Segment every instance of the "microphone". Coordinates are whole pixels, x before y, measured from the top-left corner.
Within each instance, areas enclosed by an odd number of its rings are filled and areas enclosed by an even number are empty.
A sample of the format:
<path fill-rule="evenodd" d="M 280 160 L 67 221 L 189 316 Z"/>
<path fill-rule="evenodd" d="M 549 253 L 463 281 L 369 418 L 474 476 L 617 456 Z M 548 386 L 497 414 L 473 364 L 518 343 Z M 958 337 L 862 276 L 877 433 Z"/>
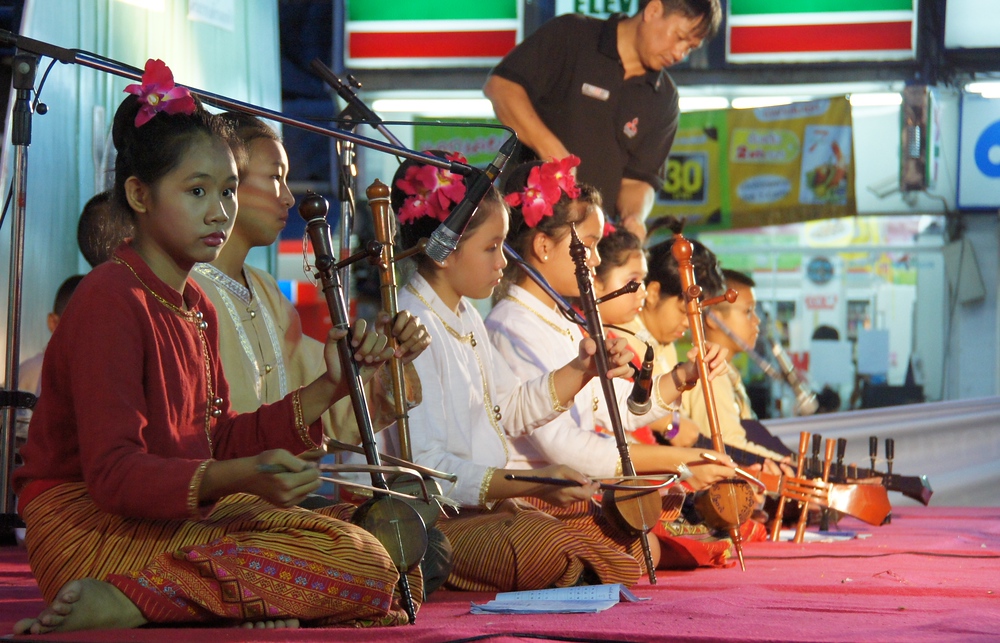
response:
<path fill-rule="evenodd" d="M 651 408 L 652 375 L 654 354 L 652 347 L 647 345 L 641 368 L 636 375 L 632 391 L 627 400 L 627 406 L 630 412 L 636 415 L 642 415 L 648 413 Z"/>
<path fill-rule="evenodd" d="M 784 378 L 792 389 L 796 396 L 795 409 L 795 414 L 801 416 L 814 414 L 820 408 L 816 395 L 801 378 L 781 344 L 775 337 L 769 337 L 772 351 Z"/>
<path fill-rule="evenodd" d="M 425 248 L 425 254 L 435 261 L 443 261 L 455 250 L 469 222 L 494 181 L 512 154 L 517 141 L 516 135 L 512 135 L 501 147 L 496 156 L 484 172 L 476 171 L 476 177 L 468 186 L 465 196 L 453 210 L 448 217 L 431 235 Z"/>

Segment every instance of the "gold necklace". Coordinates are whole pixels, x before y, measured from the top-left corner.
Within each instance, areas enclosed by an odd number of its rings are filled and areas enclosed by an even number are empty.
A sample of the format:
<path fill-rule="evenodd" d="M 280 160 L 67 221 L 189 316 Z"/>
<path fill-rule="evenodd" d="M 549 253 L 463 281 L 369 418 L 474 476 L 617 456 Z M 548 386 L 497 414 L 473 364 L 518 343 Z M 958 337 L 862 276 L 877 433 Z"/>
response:
<path fill-rule="evenodd" d="M 573 339 L 572 331 L 566 328 L 562 327 L 547 319 L 539 312 L 524 302 L 511 295 L 507 295 L 505 298 L 523 307 L 535 315 L 538 319 L 569 339 L 572 343 Z"/>
<path fill-rule="evenodd" d="M 202 355 L 205 368 L 206 386 L 206 400 L 205 433 L 211 455 L 214 451 L 211 434 L 211 419 L 220 417 L 222 413 L 221 408 L 223 400 L 215 395 L 207 339 L 204 332 L 207 328 L 208 324 L 204 321 L 202 312 L 185 310 L 173 304 L 157 293 L 142 279 L 131 265 L 119 257 L 115 257 L 114 261 L 126 267 L 135 277 L 147 292 L 168 309 L 185 321 L 194 324 L 200 341 Z"/>
<path fill-rule="evenodd" d="M 448 324 L 444 319 L 416 289 L 412 284 L 407 284 L 406 289 L 419 299 L 425 306 L 441 323 L 449 334 L 462 344 L 467 343 L 473 348 L 472 352 L 476 360 L 480 375 L 485 409 L 487 417 L 500 439 L 504 450 L 505 460 L 509 460 L 509 449 L 505 433 L 499 423 L 502 419 L 501 408 L 497 405 L 493 405 L 491 396 L 489 391 L 488 382 L 483 364 L 476 348 L 477 342 L 472 332 L 462 335 Z"/>
<path fill-rule="evenodd" d="M 523 307 L 536 316 L 541 321 L 565 336 L 572 342 L 574 341 L 573 335 L 571 330 L 560 326 L 547 319 L 539 312 L 524 302 L 511 295 L 507 295 L 504 299 L 509 300 Z M 591 382 L 590 386 L 592 399 L 592 408 L 595 413 L 599 410 L 600 402 L 599 398 L 593 390 L 593 385 Z"/>

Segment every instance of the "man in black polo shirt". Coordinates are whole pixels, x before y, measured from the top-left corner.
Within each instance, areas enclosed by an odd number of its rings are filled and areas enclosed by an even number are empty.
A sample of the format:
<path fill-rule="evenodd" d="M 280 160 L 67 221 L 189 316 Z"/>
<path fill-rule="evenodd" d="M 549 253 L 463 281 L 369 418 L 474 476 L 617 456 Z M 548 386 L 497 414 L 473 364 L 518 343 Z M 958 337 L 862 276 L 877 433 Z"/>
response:
<path fill-rule="evenodd" d="M 577 173 L 578 179 L 600 189 L 607 213 L 617 212 L 617 221 L 644 239 L 646 234 L 644 222 L 654 203 L 655 191 L 663 183 L 659 176 L 673 142 L 679 116 L 677 88 L 664 69 L 684 59 L 688 53 L 716 34 L 722 14 L 718 0 L 640 0 L 638 13 L 629 17 L 617 13 L 605 21 L 570 13 L 551 19 L 514 49 L 494 68 L 483 89 L 501 122 L 513 128 L 525 148 L 521 161 L 536 157 L 546 160 L 576 154 L 582 161 Z"/>

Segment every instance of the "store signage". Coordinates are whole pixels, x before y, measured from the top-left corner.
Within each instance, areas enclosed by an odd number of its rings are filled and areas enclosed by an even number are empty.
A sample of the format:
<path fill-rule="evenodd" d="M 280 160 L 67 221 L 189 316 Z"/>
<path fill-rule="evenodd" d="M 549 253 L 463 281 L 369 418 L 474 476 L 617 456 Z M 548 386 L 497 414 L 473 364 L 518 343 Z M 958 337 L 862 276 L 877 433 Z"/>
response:
<path fill-rule="evenodd" d="M 414 2 L 410 0 L 352 0 L 347 5 L 345 62 L 349 68 L 410 68 L 476 66 L 491 67 L 514 47 L 521 35 L 521 0 L 479 0 L 475 2 L 439 3 Z"/>
<path fill-rule="evenodd" d="M 823 285 L 830 282 L 833 278 L 834 270 L 832 262 L 827 257 L 815 257 L 809 261 L 806 270 L 808 279 L 815 284 L 819 285 Z"/>
<path fill-rule="evenodd" d="M 1000 48 L 1000 31 L 995 27 L 1000 21 L 1000 3 L 977 0 L 948 0 L 946 6 L 944 43 L 946 48 L 952 49 L 971 48 Z"/>
<path fill-rule="evenodd" d="M 804 297 L 804 302 L 807 310 L 835 310 L 838 299 L 837 295 L 812 295 Z"/>
<path fill-rule="evenodd" d="M 855 214 L 851 106 L 844 97 L 828 99 L 752 110 L 714 110 L 682 114 L 679 127 L 669 159 L 661 171 L 662 186 L 658 191 L 652 217 L 667 215 L 688 218 L 691 226 L 703 229 L 759 226 Z"/>
<path fill-rule="evenodd" d="M 727 61 L 736 63 L 906 60 L 915 59 L 916 21 L 915 0 L 729 0 L 727 15 Z"/>
<path fill-rule="evenodd" d="M 629 15 L 633 15 L 638 11 L 640 0 L 555 0 L 555 15 L 560 15 L 568 13 L 575 13 L 604 19 L 614 13 L 621 13 Z"/>
<path fill-rule="evenodd" d="M 973 94 L 964 94 L 961 103 L 961 119 L 959 147 L 958 207 L 963 208 L 1000 208 L 1000 99 L 989 99 Z"/>

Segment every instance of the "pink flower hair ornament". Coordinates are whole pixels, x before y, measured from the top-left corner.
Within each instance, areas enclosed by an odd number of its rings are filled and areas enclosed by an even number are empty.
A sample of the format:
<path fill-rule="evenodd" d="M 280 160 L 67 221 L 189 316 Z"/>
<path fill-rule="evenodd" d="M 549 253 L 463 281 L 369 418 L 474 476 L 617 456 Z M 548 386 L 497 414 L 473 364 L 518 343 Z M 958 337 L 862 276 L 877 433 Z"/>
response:
<path fill-rule="evenodd" d="M 128 85 L 123 92 L 136 95 L 142 105 L 135 119 L 135 126 L 140 127 L 149 121 L 159 112 L 170 114 L 193 114 L 197 108 L 189 89 L 175 85 L 172 73 L 163 61 L 158 59 L 148 59 L 140 83 Z"/>
<path fill-rule="evenodd" d="M 406 224 L 427 216 L 442 222 L 446 220 L 453 207 L 465 197 L 466 186 L 461 175 L 455 174 L 449 170 L 428 165 L 413 165 L 408 167 L 403 178 L 397 180 L 395 184 L 406 196 L 397 214 L 400 223 Z M 449 153 L 444 155 L 447 160 L 467 164 L 467 159 L 458 153 Z"/>
<path fill-rule="evenodd" d="M 506 203 L 512 207 L 520 207 L 524 221 L 531 228 L 536 227 L 544 217 L 553 216 L 553 206 L 558 203 L 564 193 L 571 199 L 579 198 L 580 192 L 571 169 L 580 165 L 580 158 L 571 155 L 559 160 L 553 160 L 534 167 L 530 170 L 524 191 L 514 192 L 505 196 Z"/>

